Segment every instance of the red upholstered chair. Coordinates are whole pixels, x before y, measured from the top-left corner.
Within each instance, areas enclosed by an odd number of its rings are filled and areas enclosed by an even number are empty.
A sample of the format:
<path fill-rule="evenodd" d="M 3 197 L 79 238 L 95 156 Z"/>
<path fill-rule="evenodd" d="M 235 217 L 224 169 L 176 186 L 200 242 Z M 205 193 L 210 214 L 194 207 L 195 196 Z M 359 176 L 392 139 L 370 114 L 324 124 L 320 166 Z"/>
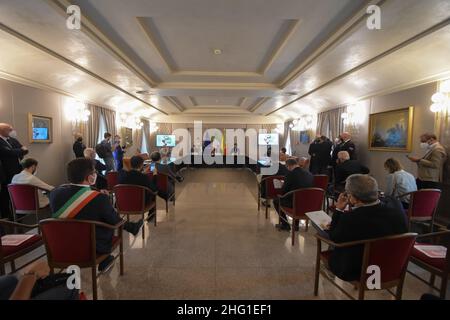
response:
<path fill-rule="evenodd" d="M 97 301 L 97 266 L 110 255 L 108 254 L 102 254 L 98 255 L 96 252 L 96 227 L 100 227 L 118 231 L 112 241 L 112 253 L 119 247 L 119 255 L 114 258 L 119 257 L 120 263 L 120 275 L 123 275 L 124 266 L 123 263 L 123 237 L 122 239 L 124 220 L 113 226 L 102 222 L 70 219 L 47 219 L 41 221 L 40 225 L 47 253 L 48 262 L 52 275 L 55 268 L 64 269 L 72 265 L 75 265 L 81 268 L 91 268 L 92 276 L 92 285 L 93 299 Z"/>
<path fill-rule="evenodd" d="M 155 216 L 154 223 L 156 227 L 156 201 L 147 202 L 146 199 L 147 193 L 153 194 L 156 198 L 156 193 L 145 187 L 136 185 L 120 184 L 114 187 L 113 189 L 116 196 L 116 207 L 119 213 L 119 214 L 126 215 L 128 220 L 130 215 L 140 215 L 145 220 L 145 213 L 150 211 L 150 209 L 155 208 Z M 142 231 L 142 238 L 145 239 L 145 229 L 143 224 Z"/>
<path fill-rule="evenodd" d="M 270 200 L 274 200 L 275 199 L 280 195 L 282 194 L 282 189 L 275 189 L 273 181 L 276 180 L 284 181 L 285 177 L 280 175 L 278 176 L 271 176 L 263 177 L 258 185 L 258 212 L 260 211 L 261 195 L 261 188 L 265 188 L 265 198 L 266 202 L 265 215 L 266 219 L 268 218 L 269 208 L 269 204 Z"/>
<path fill-rule="evenodd" d="M 9 262 L 11 265 L 11 273 L 15 272 L 44 256 L 46 254 L 43 254 L 32 260 L 17 269 L 15 265 L 15 260 L 20 257 L 38 248 L 43 245 L 42 237 L 38 233 L 29 239 L 17 246 L 11 246 L 2 244 L 2 240 L 0 236 L 0 275 L 4 275 L 6 271 L 5 268 L 5 264 Z M 29 225 L 21 224 L 4 220 L 0 220 L 0 227 L 8 234 L 19 234 L 16 230 L 21 228 L 28 229 L 38 228 L 38 225 Z M 8 229 L 12 231 L 6 230 Z"/>
<path fill-rule="evenodd" d="M 296 244 L 295 243 L 295 225 L 297 221 L 302 220 L 306 221 L 305 227 L 305 231 L 308 231 L 309 219 L 305 214 L 309 212 L 320 211 L 323 207 L 325 192 L 323 189 L 315 188 L 303 188 L 305 189 L 300 189 L 289 192 L 282 196 L 279 196 L 280 200 L 280 211 L 285 213 L 285 214 L 293 219 L 293 225 L 291 229 L 292 237 L 292 245 Z M 281 206 L 281 200 L 289 195 L 293 195 L 293 206 L 292 208 Z"/>
<path fill-rule="evenodd" d="M 317 249 L 315 273 L 315 278 L 314 295 L 318 296 L 319 276 L 321 275 L 327 279 L 350 299 L 355 298 L 351 295 L 330 278 L 324 270 L 321 270 L 321 263 L 328 269 L 331 250 L 326 251 L 322 251 L 322 242 L 323 242 L 335 248 L 349 248 L 357 245 L 364 246 L 364 251 L 361 266 L 360 280 L 351 283 L 358 288 L 358 300 L 364 300 L 365 291 L 370 290 L 367 286 L 367 280 L 374 272 L 367 272 L 369 266 L 378 266 L 380 271 L 380 290 L 387 290 L 394 295 L 389 289 L 396 287 L 395 299 L 401 300 L 404 280 L 410 256 L 417 234 L 413 233 L 404 234 L 379 238 L 343 243 L 336 243 L 330 240 L 317 235 Z"/>
<path fill-rule="evenodd" d="M 431 239 L 433 243 L 440 243 L 440 237 L 444 240 L 444 245 L 447 249 L 446 258 L 433 258 L 429 257 L 422 252 L 415 248 L 413 248 L 410 259 L 412 263 L 422 268 L 431 273 L 431 278 L 429 282 L 410 271 L 407 271 L 413 276 L 429 285 L 434 289 L 440 292 L 440 298 L 445 299 L 446 295 L 448 280 L 450 272 L 450 231 L 446 230 L 417 236 L 418 240 Z M 434 285 L 435 276 L 441 277 L 440 289 Z M 417 243 L 423 245 L 436 245 L 428 243 Z"/>
<path fill-rule="evenodd" d="M 417 191 L 405 194 L 398 197 L 400 199 L 404 198 L 404 197 L 410 195 L 410 200 L 409 207 L 407 213 L 409 224 L 410 229 L 413 222 L 430 222 L 430 231 L 433 232 L 434 219 L 437 208 L 441 194 L 441 191 L 437 189 L 423 189 Z"/>
<path fill-rule="evenodd" d="M 108 173 L 107 171 L 106 177 L 107 183 L 107 187 L 108 191 L 113 191 L 114 185 L 115 187 L 118 183 L 119 185 L 118 178 L 118 172 L 116 171 L 109 171 Z"/>
<path fill-rule="evenodd" d="M 317 188 L 323 189 L 325 192 L 325 194 L 327 194 L 329 179 L 328 175 L 314 175 L 314 187 Z M 328 198 L 327 196 L 326 199 L 327 201 L 324 201 L 324 210 L 328 208 Z"/>
<path fill-rule="evenodd" d="M 24 217 L 17 219 L 17 214 L 25 215 L 30 214 L 34 214 L 36 219 L 36 223 L 39 224 L 39 214 L 48 208 L 39 208 L 39 200 L 38 193 L 40 189 L 35 186 L 22 184 L 8 184 L 8 191 L 10 196 L 12 209 L 13 213 L 13 217 L 14 221 L 19 221 L 24 219 Z"/>
<path fill-rule="evenodd" d="M 167 195 L 168 196 L 164 199 L 166 204 L 166 213 L 168 213 L 168 205 L 169 201 L 172 201 L 174 206 L 175 206 L 175 184 L 173 184 L 173 189 L 171 193 L 169 195 L 169 186 L 170 180 L 171 178 L 167 175 L 161 173 L 157 173 L 157 180 L 156 182 L 158 191 L 163 193 Z"/>

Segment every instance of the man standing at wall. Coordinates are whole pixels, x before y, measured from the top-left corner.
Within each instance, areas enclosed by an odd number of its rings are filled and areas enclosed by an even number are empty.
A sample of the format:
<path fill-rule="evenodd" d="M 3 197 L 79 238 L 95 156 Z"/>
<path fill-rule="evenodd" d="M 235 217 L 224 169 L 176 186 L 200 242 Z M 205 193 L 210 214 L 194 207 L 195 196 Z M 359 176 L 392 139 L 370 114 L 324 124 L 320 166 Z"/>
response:
<path fill-rule="evenodd" d="M 115 170 L 115 166 L 114 159 L 112 151 L 111 139 L 112 135 L 108 132 L 107 131 L 104 135 L 104 140 L 100 141 L 102 142 L 96 146 L 96 151 L 100 158 L 104 160 L 106 167 L 106 172 L 113 171 Z"/>
<path fill-rule="evenodd" d="M 442 180 L 443 167 L 447 157 L 445 149 L 437 140 L 436 134 L 426 133 L 420 136 L 421 148 L 426 150 L 425 155 L 421 158 L 409 156 L 408 157 L 411 161 L 417 163 L 418 169 L 418 176 L 416 181 L 418 190 L 430 188 L 433 189 L 441 189 L 440 183 Z"/>
<path fill-rule="evenodd" d="M 11 139 L 9 134 L 13 131 L 13 127 L 9 124 L 5 123 L 0 123 L 0 158 L 2 174 L 0 176 L 3 176 L 3 180 L 1 184 L 0 197 L 0 209 L 2 218 L 10 218 L 9 196 L 7 188 L 7 185 L 10 184 L 13 176 L 21 171 L 20 159 L 29 152 L 25 146 L 17 147 L 21 144 L 15 139 Z"/>

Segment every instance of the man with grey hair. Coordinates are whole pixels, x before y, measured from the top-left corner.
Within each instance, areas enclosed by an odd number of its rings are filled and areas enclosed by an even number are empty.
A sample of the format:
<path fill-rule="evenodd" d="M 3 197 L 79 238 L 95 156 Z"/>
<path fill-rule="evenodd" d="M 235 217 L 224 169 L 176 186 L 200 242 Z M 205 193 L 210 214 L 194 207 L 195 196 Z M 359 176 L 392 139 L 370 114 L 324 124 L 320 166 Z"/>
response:
<path fill-rule="evenodd" d="M 332 221 L 327 232 L 331 240 L 337 243 L 341 243 L 369 239 L 384 237 L 408 232 L 406 217 L 399 200 L 390 197 L 380 200 L 378 194 L 378 183 L 374 178 L 368 175 L 356 174 L 347 178 L 345 189 L 345 193 L 341 193 L 336 204 L 336 209 L 333 215 Z M 332 250 L 329 261 L 330 270 L 338 277 L 346 281 L 350 281 L 359 280 L 361 272 L 362 259 L 363 255 L 363 245 L 343 248 L 336 248 Z"/>
<path fill-rule="evenodd" d="M 350 154 L 346 151 L 340 151 L 338 154 L 337 166 L 335 168 L 335 186 L 338 191 L 340 191 L 344 189 L 346 179 L 353 174 L 367 174 L 371 171 L 367 167 L 362 165 L 358 160 L 351 160 Z"/>

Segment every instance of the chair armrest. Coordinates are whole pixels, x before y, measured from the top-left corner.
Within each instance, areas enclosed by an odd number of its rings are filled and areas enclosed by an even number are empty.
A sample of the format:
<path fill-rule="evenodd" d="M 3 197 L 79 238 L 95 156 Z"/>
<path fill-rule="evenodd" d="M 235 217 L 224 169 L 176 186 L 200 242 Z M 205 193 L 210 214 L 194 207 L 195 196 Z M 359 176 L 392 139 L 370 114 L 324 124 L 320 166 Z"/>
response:
<path fill-rule="evenodd" d="M 340 248 L 350 247 L 358 245 L 364 245 L 368 243 L 376 241 L 381 240 L 389 239 L 401 236 L 409 235 L 417 237 L 417 233 L 406 233 L 408 234 L 403 234 L 392 236 L 383 237 L 379 238 L 369 239 L 354 241 L 339 243 L 334 242 L 329 239 L 327 239 L 317 234 L 315 236 L 318 240 L 322 241 L 330 245 L 335 247 Z"/>
<path fill-rule="evenodd" d="M 120 222 L 115 225 L 112 225 L 101 222 L 95 221 L 88 221 L 91 223 L 97 226 L 102 227 L 109 229 L 116 230 L 122 228 L 126 222 L 126 220 L 121 220 Z M 78 220 L 81 221 L 83 220 Z"/>
<path fill-rule="evenodd" d="M 415 192 L 407 192 L 409 193 L 405 193 L 395 197 L 396 199 L 400 199 L 405 197 L 408 196 L 409 196 L 413 193 Z"/>
<path fill-rule="evenodd" d="M 11 227 L 18 227 L 31 229 L 39 227 L 40 226 L 36 224 L 30 225 L 23 224 L 9 221 L 5 219 L 0 219 L 0 225 L 10 226 Z"/>
<path fill-rule="evenodd" d="M 425 234 L 418 235 L 417 238 L 418 240 L 421 239 L 433 238 L 441 236 L 450 235 L 450 230 L 444 230 L 446 231 L 441 231 Z"/>

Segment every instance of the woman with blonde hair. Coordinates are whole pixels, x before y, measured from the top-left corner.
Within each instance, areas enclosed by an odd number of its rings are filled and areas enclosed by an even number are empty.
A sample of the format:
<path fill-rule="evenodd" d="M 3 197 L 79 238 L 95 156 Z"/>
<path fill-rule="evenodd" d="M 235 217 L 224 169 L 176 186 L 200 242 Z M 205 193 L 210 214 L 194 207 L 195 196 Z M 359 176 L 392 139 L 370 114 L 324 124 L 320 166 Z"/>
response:
<path fill-rule="evenodd" d="M 386 186 L 385 195 L 388 196 L 397 197 L 404 194 L 412 192 L 417 191 L 417 187 L 416 183 L 415 178 L 411 173 L 405 171 L 400 163 L 397 159 L 393 158 L 389 158 L 384 162 L 384 167 L 388 172 L 386 179 Z M 406 210 L 409 206 L 410 197 L 407 196 L 400 199 L 404 207 Z"/>

